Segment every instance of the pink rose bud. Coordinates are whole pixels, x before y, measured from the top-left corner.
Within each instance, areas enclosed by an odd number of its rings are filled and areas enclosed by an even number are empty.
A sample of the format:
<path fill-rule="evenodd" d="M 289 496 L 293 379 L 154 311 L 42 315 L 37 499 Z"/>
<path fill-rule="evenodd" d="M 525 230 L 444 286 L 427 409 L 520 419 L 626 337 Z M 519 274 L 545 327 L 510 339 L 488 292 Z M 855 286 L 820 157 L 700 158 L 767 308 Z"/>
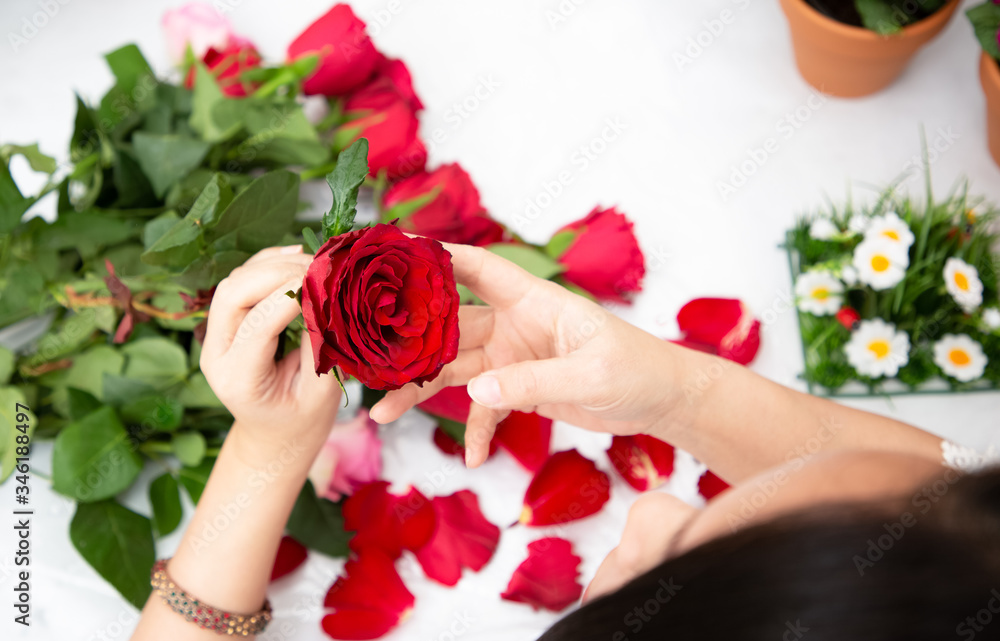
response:
<path fill-rule="evenodd" d="M 381 473 L 381 442 L 378 436 L 376 423 L 369 418 L 368 409 L 362 409 L 355 418 L 345 424 L 335 426 L 309 471 L 309 478 L 314 485 L 317 496 L 337 501 L 344 495 L 351 495 L 355 488 L 378 479 Z"/>
<path fill-rule="evenodd" d="M 190 45 L 196 58 L 200 59 L 212 48 L 224 50 L 235 38 L 231 25 L 228 19 L 207 2 L 191 2 L 180 7 L 166 11 L 161 19 L 170 58 L 179 64 L 184 61 L 186 48 Z"/>

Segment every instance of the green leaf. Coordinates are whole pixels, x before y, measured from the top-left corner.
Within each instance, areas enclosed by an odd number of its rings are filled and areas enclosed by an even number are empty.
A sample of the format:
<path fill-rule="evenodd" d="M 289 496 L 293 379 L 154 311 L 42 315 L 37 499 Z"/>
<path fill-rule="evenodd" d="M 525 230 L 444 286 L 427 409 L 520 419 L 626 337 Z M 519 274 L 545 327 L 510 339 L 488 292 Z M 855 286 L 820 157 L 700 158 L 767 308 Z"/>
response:
<path fill-rule="evenodd" d="M 13 155 L 23 155 L 28 161 L 33 171 L 49 174 L 56 172 L 57 165 L 56 160 L 52 157 L 41 152 L 37 143 L 30 145 L 5 145 L 0 148 L 0 157 L 7 164 Z"/>
<path fill-rule="evenodd" d="M 149 497 L 153 513 L 152 524 L 158 536 L 166 536 L 175 530 L 181 522 L 183 511 L 180 498 L 179 486 L 175 478 L 168 472 L 152 481 L 149 488 Z"/>
<path fill-rule="evenodd" d="M 283 169 L 266 174 L 256 179 L 245 189 L 237 195 L 219 216 L 216 225 L 205 233 L 218 252 L 236 250 L 252 254 L 273 244 L 285 234 L 293 224 L 298 205 L 299 187 L 298 175 Z"/>
<path fill-rule="evenodd" d="M 302 231 L 304 243 L 309 250 L 314 254 L 318 251 L 321 246 L 319 239 L 313 230 L 306 226 Z"/>
<path fill-rule="evenodd" d="M 18 446 L 17 437 L 23 434 L 15 426 L 25 423 L 17 421 L 17 404 L 27 405 L 28 401 L 23 391 L 15 386 L 0 387 L 0 449 L 0 483 L 6 480 L 15 468 Z M 27 424 L 29 441 L 38 423 L 38 418 L 29 410 Z"/>
<path fill-rule="evenodd" d="M 426 193 L 406 201 L 398 203 L 381 214 L 380 219 L 385 222 L 403 221 L 432 201 L 437 198 L 441 191 L 441 187 L 437 186 Z"/>
<path fill-rule="evenodd" d="M 106 60 L 120 87 L 128 93 L 133 93 L 138 84 L 146 78 L 154 75 L 152 69 L 135 44 L 127 44 L 105 55 Z M 154 93 L 150 87 L 150 93 Z"/>
<path fill-rule="evenodd" d="M 323 227 L 324 241 L 352 230 L 357 210 L 358 193 L 369 171 L 367 159 L 369 146 L 366 138 L 360 138 L 344 150 L 338 157 L 336 166 L 331 173 L 327 175 L 327 182 L 333 194 L 333 207 L 323 218 Z"/>
<path fill-rule="evenodd" d="M 442 417 L 434 416 L 434 418 L 443 431 L 460 445 L 465 447 L 465 437 L 466 425 L 457 421 Z"/>
<path fill-rule="evenodd" d="M 170 187 L 199 166 L 211 146 L 209 142 L 188 138 L 183 138 L 177 135 L 157 135 L 138 131 L 132 138 L 133 150 L 141 168 L 150 181 L 157 196 L 162 198 Z"/>
<path fill-rule="evenodd" d="M 97 345 L 84 352 L 73 360 L 73 364 L 67 371 L 64 382 L 67 387 L 74 387 L 89 393 L 100 400 L 107 401 L 103 394 L 103 382 L 105 374 L 117 375 L 121 374 L 125 359 L 118 351 L 108 345 Z"/>
<path fill-rule="evenodd" d="M 105 212 L 89 210 L 91 211 L 72 212 L 61 215 L 52 223 L 41 229 L 37 237 L 39 244 L 55 250 L 76 249 L 85 260 L 96 257 L 101 250 L 137 236 L 142 231 L 139 221 L 111 217 Z"/>
<path fill-rule="evenodd" d="M 221 142 L 233 136 L 241 127 L 241 119 L 235 119 L 231 122 L 217 123 L 213 113 L 218 105 L 226 103 L 227 99 L 218 85 L 215 79 L 199 59 L 194 65 L 195 73 L 191 112 L 189 123 L 192 129 L 199 134 L 208 142 Z M 232 100 L 231 103 L 238 103 L 242 101 Z"/>
<path fill-rule="evenodd" d="M 55 441 L 53 453 L 53 490 L 82 502 L 92 502 L 112 497 L 128 488 L 142 469 L 142 461 L 134 449 L 126 431 L 113 408 L 105 406 L 82 419 L 69 424 L 61 430 Z"/>
<path fill-rule="evenodd" d="M 196 467 L 200 465 L 205 456 L 207 447 L 204 436 L 200 432 L 194 431 L 186 431 L 174 435 L 172 442 L 173 451 L 181 463 L 188 467 Z"/>
<path fill-rule="evenodd" d="M 5 385 L 10 381 L 15 369 L 15 356 L 13 352 L 0 344 L 0 385 Z"/>
<path fill-rule="evenodd" d="M 109 500 L 93 503 L 79 503 L 70 525 L 70 538 L 74 546 L 84 559 L 130 603 L 141 610 L 151 591 L 149 576 L 155 560 L 155 547 L 150 520 L 126 508 L 115 501 Z"/>
<path fill-rule="evenodd" d="M 122 418 L 126 423 L 140 426 L 144 435 L 154 431 L 169 432 L 175 430 L 183 423 L 184 407 L 178 400 L 162 395 L 150 395 L 126 402 L 118 409 Z"/>
<path fill-rule="evenodd" d="M 176 391 L 176 398 L 185 408 L 203 408 L 208 409 L 223 408 L 224 406 L 212 390 L 202 372 L 198 371 L 191 375 Z"/>
<path fill-rule="evenodd" d="M 138 340 L 125 345 L 120 349 L 127 359 L 123 376 L 143 381 L 161 390 L 187 378 L 188 372 L 187 355 L 184 349 L 174 341 L 164 338 L 156 337 Z"/>
<path fill-rule="evenodd" d="M 71 387 L 67 388 L 69 412 L 68 418 L 72 420 L 79 420 L 95 411 L 101 407 L 101 402 L 90 393 Z"/>
<path fill-rule="evenodd" d="M 565 271 L 566 268 L 544 253 L 533 247 L 508 243 L 498 243 L 488 246 L 488 250 L 497 255 L 518 265 L 535 276 L 547 280 Z"/>
<path fill-rule="evenodd" d="M 286 526 L 287 533 L 309 548 L 334 557 L 345 557 L 349 554 L 348 543 L 352 533 L 345 532 L 341 506 L 326 499 L 317 497 L 312 483 L 308 480 L 298 496 Z"/>
<path fill-rule="evenodd" d="M 998 43 L 998 32 L 1000 32 L 1000 6 L 991 2 L 985 2 L 967 11 L 967 15 L 973 26 L 976 36 L 985 52 L 995 59 L 1000 60 L 1000 43 Z"/>
<path fill-rule="evenodd" d="M 155 387 L 145 382 L 110 373 L 104 373 L 102 377 L 103 401 L 114 406 L 122 406 L 138 398 L 153 395 L 157 391 Z"/>
<path fill-rule="evenodd" d="M 171 228 L 157 238 L 142 256 L 142 260 L 147 264 L 162 265 L 176 269 L 185 268 L 197 258 L 205 245 L 203 238 L 204 231 L 216 225 L 219 213 L 228 206 L 232 199 L 232 190 L 220 174 L 214 174 L 202 190 L 183 219 L 178 220 Z"/>
<path fill-rule="evenodd" d="M 29 368 L 60 359 L 76 351 L 87 343 L 97 329 L 97 321 L 98 315 L 93 308 L 88 308 L 76 313 L 66 315 L 59 324 L 52 328 L 38 340 L 33 353 L 25 363 Z"/>
<path fill-rule="evenodd" d="M 892 6 L 884 0 L 855 0 L 855 5 L 865 27 L 881 35 L 886 35 L 899 32 L 902 27 Z"/>
<path fill-rule="evenodd" d="M 179 471 L 179 480 L 188 493 L 193 503 L 197 504 L 203 492 L 206 485 L 213 466 L 215 462 L 215 458 L 205 458 L 198 466 L 192 467 L 182 467 Z"/>
<path fill-rule="evenodd" d="M 3 162 L 0 166 L 0 234 L 8 233 L 18 225 L 23 215 L 34 202 L 34 198 L 27 198 L 23 196 L 12 177 L 7 164 Z"/>
<path fill-rule="evenodd" d="M 578 233 L 571 230 L 568 230 L 559 232 L 552 237 L 544 249 L 545 253 L 554 260 L 558 260 L 569 248 L 579 235 Z"/>

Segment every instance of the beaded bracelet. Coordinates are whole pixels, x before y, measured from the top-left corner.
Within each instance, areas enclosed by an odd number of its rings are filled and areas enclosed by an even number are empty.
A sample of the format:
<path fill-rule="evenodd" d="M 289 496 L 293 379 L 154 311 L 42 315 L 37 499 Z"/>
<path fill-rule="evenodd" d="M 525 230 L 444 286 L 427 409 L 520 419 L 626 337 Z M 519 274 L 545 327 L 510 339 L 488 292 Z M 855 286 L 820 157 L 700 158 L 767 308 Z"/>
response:
<path fill-rule="evenodd" d="M 265 600 L 262 610 L 253 614 L 240 614 L 230 613 L 207 605 L 187 594 L 171 579 L 166 570 L 167 558 L 154 563 L 151 575 L 151 586 L 171 609 L 184 617 L 187 621 L 195 623 L 201 628 L 214 631 L 219 634 L 245 636 L 263 632 L 271 620 L 272 614 L 270 603 Z"/>

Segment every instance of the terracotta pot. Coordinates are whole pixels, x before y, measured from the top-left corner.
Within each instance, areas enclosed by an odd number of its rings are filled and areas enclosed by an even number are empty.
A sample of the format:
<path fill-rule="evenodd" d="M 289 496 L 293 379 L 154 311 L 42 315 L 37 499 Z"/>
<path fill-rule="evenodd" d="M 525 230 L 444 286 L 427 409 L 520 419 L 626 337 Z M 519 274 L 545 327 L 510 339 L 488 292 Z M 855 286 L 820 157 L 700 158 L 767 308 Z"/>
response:
<path fill-rule="evenodd" d="M 859 97 L 874 93 L 888 86 L 899 77 L 917 51 L 940 32 L 947 24 L 960 4 L 960 0 L 950 0 L 943 8 L 926 18 L 906 27 L 899 33 L 888 36 L 881 36 L 870 30 L 845 24 L 823 15 L 804 0 L 781 0 L 781 4 L 789 22 L 797 65 L 803 79 L 822 92 L 839 97 Z"/>
<path fill-rule="evenodd" d="M 986 98 L 988 143 L 991 154 L 995 162 L 1000 166 L 1000 64 L 993 58 L 983 52 L 980 63 L 980 78 Z"/>

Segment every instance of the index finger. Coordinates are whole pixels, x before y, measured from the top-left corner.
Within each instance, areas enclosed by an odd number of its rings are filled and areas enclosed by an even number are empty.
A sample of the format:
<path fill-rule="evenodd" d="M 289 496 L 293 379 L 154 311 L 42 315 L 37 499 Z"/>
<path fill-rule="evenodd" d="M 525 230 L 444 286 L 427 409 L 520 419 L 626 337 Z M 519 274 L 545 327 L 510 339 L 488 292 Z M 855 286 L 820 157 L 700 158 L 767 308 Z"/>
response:
<path fill-rule="evenodd" d="M 465 245 L 442 243 L 445 249 L 451 253 L 455 278 L 457 282 L 464 285 L 485 302 L 494 307 L 503 308 L 512 306 L 521 300 L 531 287 L 535 277 L 513 263 L 482 248 Z"/>

